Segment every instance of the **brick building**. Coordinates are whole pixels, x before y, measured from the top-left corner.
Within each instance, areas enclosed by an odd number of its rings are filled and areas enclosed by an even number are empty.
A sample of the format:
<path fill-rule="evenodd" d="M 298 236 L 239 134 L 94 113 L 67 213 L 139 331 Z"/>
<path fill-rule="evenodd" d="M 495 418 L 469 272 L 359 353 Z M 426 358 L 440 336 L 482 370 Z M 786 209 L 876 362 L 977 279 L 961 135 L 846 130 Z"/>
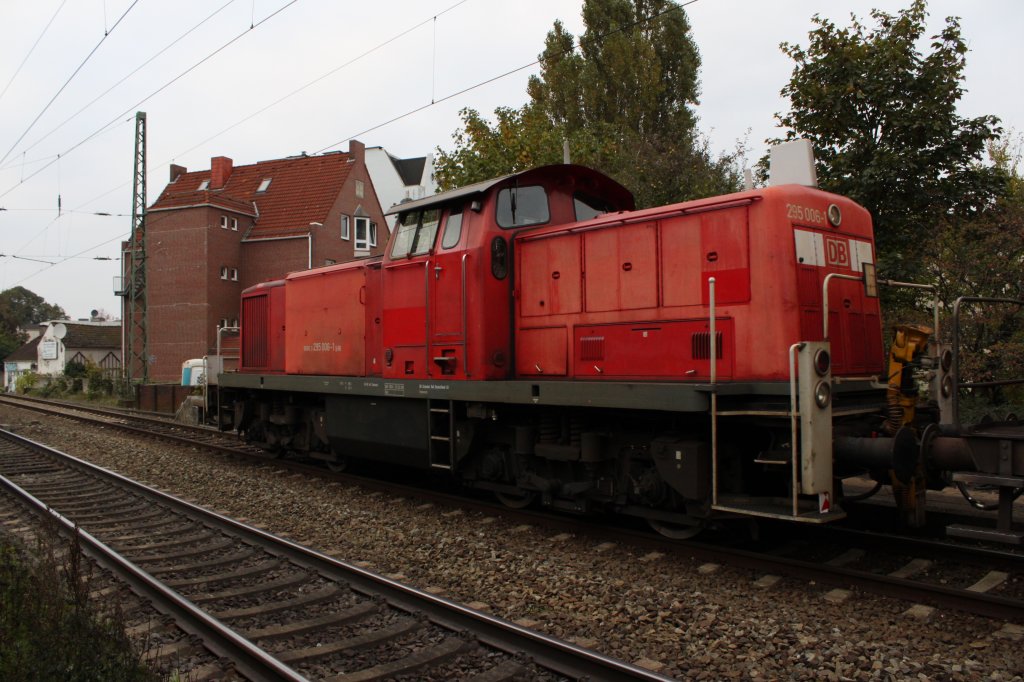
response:
<path fill-rule="evenodd" d="M 237 166 L 227 157 L 213 157 L 210 170 L 191 172 L 172 164 L 170 182 L 147 212 L 147 258 L 146 263 L 149 376 L 154 382 L 179 380 L 182 361 L 215 353 L 218 327 L 237 326 L 241 290 L 295 271 L 382 253 L 389 235 L 365 161 L 364 144 L 352 140 L 348 151 L 312 156 L 304 155 Z"/>

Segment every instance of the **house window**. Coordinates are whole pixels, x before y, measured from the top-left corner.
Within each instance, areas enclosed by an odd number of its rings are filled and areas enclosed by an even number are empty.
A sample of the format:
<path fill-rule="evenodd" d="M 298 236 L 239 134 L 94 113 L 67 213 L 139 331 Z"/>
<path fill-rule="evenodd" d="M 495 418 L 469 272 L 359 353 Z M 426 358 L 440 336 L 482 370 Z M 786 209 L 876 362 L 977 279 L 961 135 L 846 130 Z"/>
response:
<path fill-rule="evenodd" d="M 222 215 L 220 219 L 220 227 L 223 229 L 228 229 L 228 216 L 224 215 Z"/>
<path fill-rule="evenodd" d="M 233 281 L 238 281 L 238 269 L 236 268 L 231 268 L 230 271 L 230 279 Z"/>
<path fill-rule="evenodd" d="M 363 198 L 365 190 L 363 181 L 356 179 L 355 182 L 355 194 L 357 198 Z"/>
<path fill-rule="evenodd" d="M 340 235 L 342 240 L 350 240 L 350 219 L 348 215 L 340 215 L 341 223 L 341 230 Z"/>
<path fill-rule="evenodd" d="M 239 323 L 238 318 L 236 318 L 232 320 L 231 326 L 235 328 L 237 328 L 239 327 Z"/>
<path fill-rule="evenodd" d="M 355 250 L 368 250 L 377 245 L 377 237 L 376 239 L 377 228 L 376 223 L 371 221 L 366 217 L 357 217 L 355 219 L 355 242 L 354 246 Z"/>
<path fill-rule="evenodd" d="M 222 318 L 218 323 L 218 328 L 226 328 L 228 325 L 228 319 L 226 318 Z"/>
<path fill-rule="evenodd" d="M 207 190 L 210 182 L 210 180 L 206 179 L 208 180 L 203 180 L 200 184 L 197 191 L 202 191 Z"/>
<path fill-rule="evenodd" d="M 264 178 L 261 182 L 259 186 L 255 192 L 260 193 L 266 192 L 272 182 L 272 178 Z"/>
<path fill-rule="evenodd" d="M 223 281 L 228 279 L 229 271 L 228 267 L 224 266 L 223 265 L 220 269 L 220 277 Z"/>
<path fill-rule="evenodd" d="M 234 231 L 238 231 L 238 219 L 236 218 L 232 218 L 231 221 L 231 229 Z"/>

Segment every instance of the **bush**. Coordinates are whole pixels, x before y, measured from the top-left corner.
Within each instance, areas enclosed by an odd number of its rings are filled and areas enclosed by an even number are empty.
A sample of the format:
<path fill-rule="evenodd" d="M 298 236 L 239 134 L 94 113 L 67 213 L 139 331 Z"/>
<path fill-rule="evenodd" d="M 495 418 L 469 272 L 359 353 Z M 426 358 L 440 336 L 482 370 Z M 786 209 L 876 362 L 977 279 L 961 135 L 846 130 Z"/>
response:
<path fill-rule="evenodd" d="M 73 378 L 82 378 L 86 376 L 88 370 L 87 365 L 81 362 L 73 361 L 66 364 L 64 370 L 64 375 Z"/>
<path fill-rule="evenodd" d="M 41 378 L 39 374 L 30 371 L 20 375 L 16 381 L 16 393 L 25 394 L 32 390 L 37 384 Z"/>
<path fill-rule="evenodd" d="M 155 675 L 141 664 L 139 654 L 134 651 L 124 632 L 124 624 L 115 620 L 98 618 L 87 602 L 88 583 L 84 581 L 80 565 L 80 548 L 72 541 L 65 565 L 60 565 L 52 552 L 47 552 L 36 563 L 29 560 L 0 538 L 0 680 L 153 680 Z"/>
<path fill-rule="evenodd" d="M 86 377 L 87 383 L 87 394 L 90 399 L 102 397 L 108 397 L 112 395 L 114 390 L 114 382 L 105 371 L 97 366 L 93 365 L 88 368 Z"/>
<path fill-rule="evenodd" d="M 40 388 L 38 392 L 42 397 L 49 398 L 59 398 L 64 396 L 70 391 L 71 385 L 71 380 L 63 376 L 50 377 Z"/>

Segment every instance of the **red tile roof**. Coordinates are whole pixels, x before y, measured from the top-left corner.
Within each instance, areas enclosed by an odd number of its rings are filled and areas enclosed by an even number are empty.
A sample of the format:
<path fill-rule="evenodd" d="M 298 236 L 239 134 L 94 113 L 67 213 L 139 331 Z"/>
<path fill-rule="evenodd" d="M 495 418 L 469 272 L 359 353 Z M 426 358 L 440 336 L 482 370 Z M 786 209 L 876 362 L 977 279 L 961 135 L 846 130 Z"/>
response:
<path fill-rule="evenodd" d="M 247 239 L 255 239 L 308 234 L 310 222 L 324 222 L 347 179 L 352 165 L 351 156 L 346 153 L 331 153 L 318 156 L 304 156 L 259 162 L 251 165 L 235 166 L 224 187 L 216 190 L 199 190 L 201 183 L 211 179 L 211 170 L 185 173 L 166 186 L 160 197 L 148 210 L 153 211 L 209 204 L 247 215 L 255 215 L 254 202 L 259 216 Z M 256 192 L 264 179 L 272 179 L 265 193 Z"/>

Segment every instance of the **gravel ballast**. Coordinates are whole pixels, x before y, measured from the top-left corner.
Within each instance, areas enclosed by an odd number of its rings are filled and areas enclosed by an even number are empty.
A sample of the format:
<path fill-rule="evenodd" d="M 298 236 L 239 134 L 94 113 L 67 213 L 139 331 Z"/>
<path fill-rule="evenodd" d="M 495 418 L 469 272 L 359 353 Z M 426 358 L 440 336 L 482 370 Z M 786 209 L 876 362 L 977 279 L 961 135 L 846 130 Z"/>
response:
<path fill-rule="evenodd" d="M 938 610 L 925 620 L 907 614 L 911 603 L 856 593 L 841 604 L 825 598 L 831 588 L 788 578 L 775 582 L 746 570 L 711 567 L 650 554 L 645 549 L 608 545 L 488 517 L 281 471 L 269 465 L 236 462 L 182 446 L 139 440 L 113 431 L 0 405 L 0 421 L 14 431 L 156 487 L 348 561 L 555 636 L 681 679 L 908 680 L 1024 680 L 1024 636 L 1019 628 L 979 617 Z"/>

